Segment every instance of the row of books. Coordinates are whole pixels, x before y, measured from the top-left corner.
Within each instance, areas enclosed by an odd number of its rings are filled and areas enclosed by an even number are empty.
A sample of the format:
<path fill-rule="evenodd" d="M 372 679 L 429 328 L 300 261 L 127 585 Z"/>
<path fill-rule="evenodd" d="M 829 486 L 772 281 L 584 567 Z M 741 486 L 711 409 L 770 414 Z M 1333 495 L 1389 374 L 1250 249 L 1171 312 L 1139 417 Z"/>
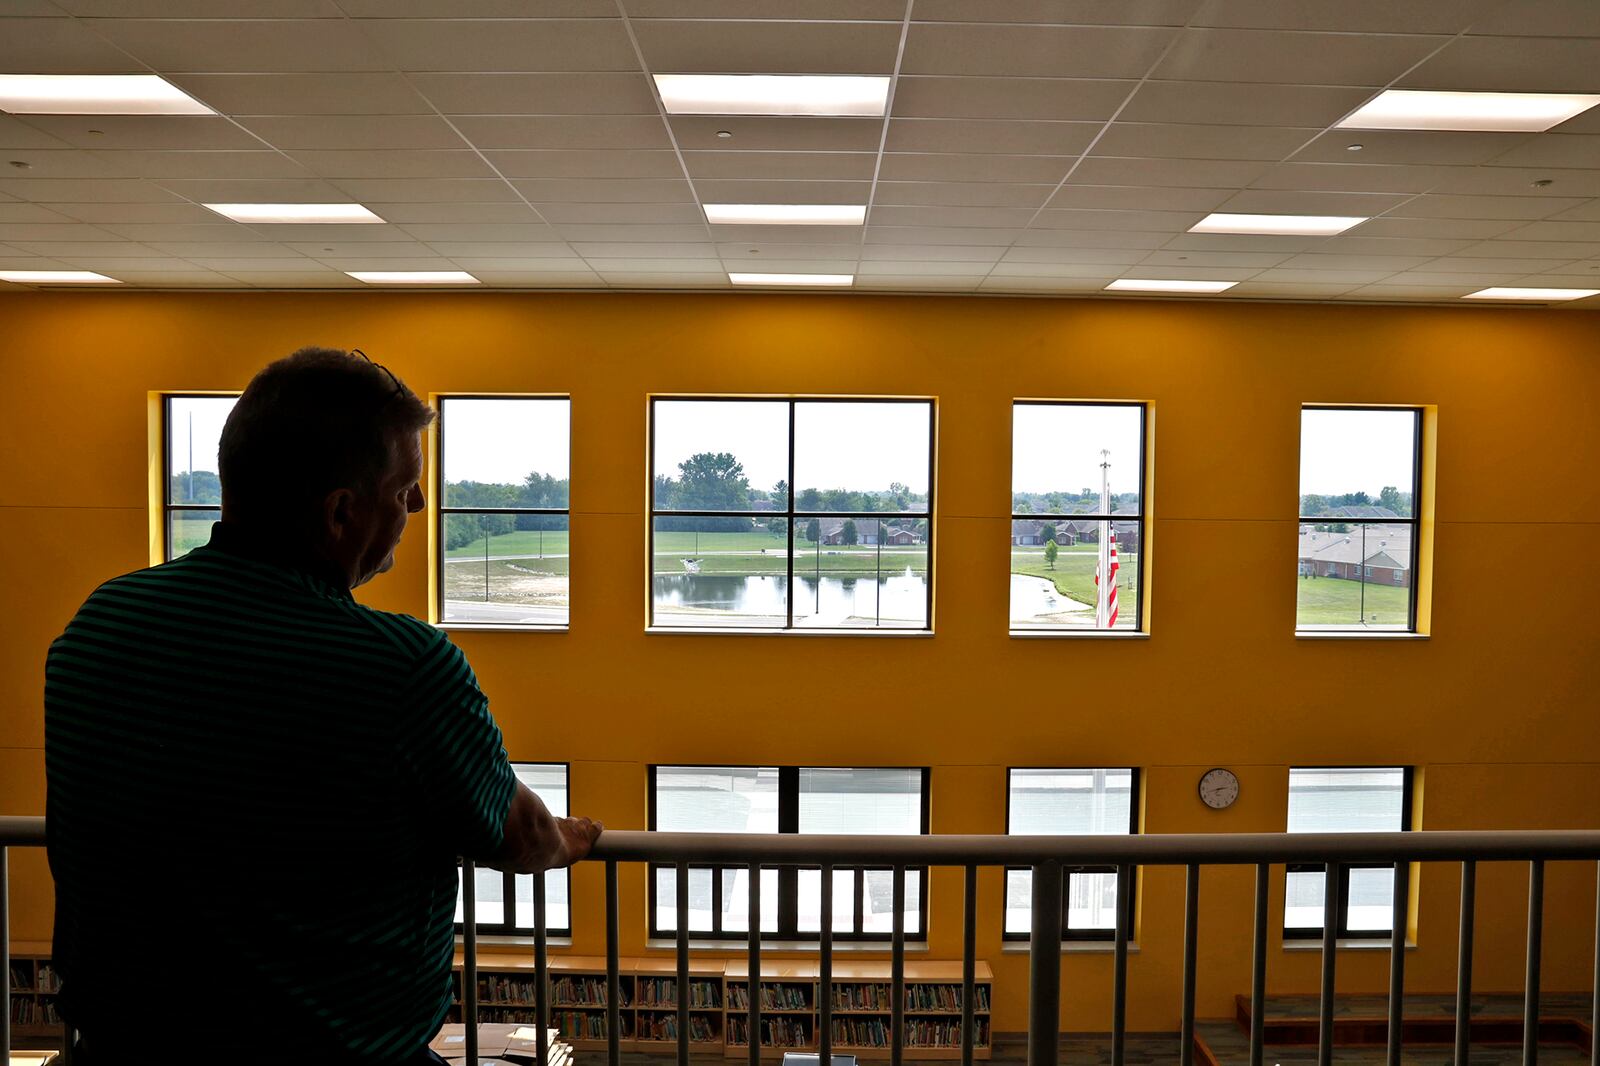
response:
<path fill-rule="evenodd" d="M 961 990 L 959 986 L 944 984 L 907 984 L 904 1007 L 907 1012 L 928 1011 L 942 1011 L 957 1012 L 961 1011 Z M 833 986 L 832 1005 L 835 1010 L 891 1010 L 890 986 L 886 984 L 837 984 Z M 989 988 L 979 984 L 976 988 L 975 1010 L 981 1012 L 989 1011 Z"/>
<path fill-rule="evenodd" d="M 761 1020 L 761 1042 L 763 1046 L 804 1048 L 811 1045 L 810 1023 L 808 1019 L 780 1017 Z M 749 1045 L 747 1019 L 731 1014 L 728 1018 L 728 1044 L 733 1045 Z"/>
<path fill-rule="evenodd" d="M 876 1018 L 836 1018 L 831 1027 L 835 1045 L 870 1047 L 890 1047 L 892 1033 L 887 1020 Z M 906 1019 L 904 1031 L 904 1047 L 959 1047 L 961 1043 L 961 1026 L 959 1021 L 941 1021 Z M 975 1019 L 974 1046 L 989 1046 L 989 1023 L 982 1019 Z"/>
<path fill-rule="evenodd" d="M 19 1025 L 56 1025 L 62 1022 L 53 1001 L 23 998 L 12 1000 L 10 1015 L 11 1023 Z"/>
<path fill-rule="evenodd" d="M 608 1005 L 607 980 L 603 977 L 582 977 L 562 976 L 551 981 L 551 1002 L 556 1005 L 569 1006 L 604 1006 Z M 619 982 L 619 999 L 621 1007 L 629 1005 L 630 997 L 628 986 Z"/>
<path fill-rule="evenodd" d="M 647 1040 L 676 1040 L 678 1036 L 677 1021 L 676 1016 L 669 1014 L 640 1016 L 638 1028 L 639 1038 Z M 690 1020 L 689 1035 L 691 1042 L 712 1043 L 720 1040 L 711 1022 L 711 1018 L 704 1015 L 691 1015 Z"/>
<path fill-rule="evenodd" d="M 26 991 L 32 989 L 32 977 L 27 967 L 13 964 L 9 968 L 9 980 L 10 988 L 15 991 Z"/>
<path fill-rule="evenodd" d="M 760 986 L 761 1008 L 775 1010 L 808 1010 L 811 1006 L 809 1000 L 810 986 L 795 984 L 770 984 L 763 982 Z M 743 984 L 729 984 L 728 989 L 729 1007 L 736 1009 L 749 1009 L 748 986 Z"/>
<path fill-rule="evenodd" d="M 571 1012 L 557 1012 L 551 1016 L 551 1021 L 567 1039 L 607 1040 L 606 1015 Z M 633 1015 L 620 1015 L 620 1039 L 634 1039 Z"/>
<path fill-rule="evenodd" d="M 644 978 L 640 977 L 637 984 L 637 1004 L 643 1006 L 660 1006 L 673 1007 L 677 1005 L 676 978 Z M 690 1007 L 713 1009 L 720 1008 L 720 988 L 717 982 L 709 980 L 690 980 Z"/>

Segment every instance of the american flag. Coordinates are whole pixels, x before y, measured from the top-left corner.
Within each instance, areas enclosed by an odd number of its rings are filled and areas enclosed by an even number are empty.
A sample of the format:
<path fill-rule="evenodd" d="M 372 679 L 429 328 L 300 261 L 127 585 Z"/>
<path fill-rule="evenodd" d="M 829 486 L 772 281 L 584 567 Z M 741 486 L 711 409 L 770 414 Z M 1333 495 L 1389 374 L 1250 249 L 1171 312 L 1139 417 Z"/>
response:
<path fill-rule="evenodd" d="M 1097 592 L 1097 625 L 1101 628 L 1110 628 L 1115 626 L 1118 617 L 1117 594 L 1117 576 L 1119 567 L 1114 529 L 1110 529 L 1105 540 L 1106 551 L 1102 553 L 1102 561 L 1097 563 L 1095 581 Z M 1109 577 L 1102 589 L 1102 566 Z"/>

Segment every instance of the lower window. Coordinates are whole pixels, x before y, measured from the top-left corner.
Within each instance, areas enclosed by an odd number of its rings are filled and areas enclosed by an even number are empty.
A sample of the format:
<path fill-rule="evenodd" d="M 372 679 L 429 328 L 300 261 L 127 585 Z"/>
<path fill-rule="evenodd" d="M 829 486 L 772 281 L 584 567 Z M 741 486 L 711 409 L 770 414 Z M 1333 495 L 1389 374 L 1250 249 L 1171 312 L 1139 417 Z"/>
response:
<path fill-rule="evenodd" d="M 535 876 L 545 877 L 546 934 L 565 936 L 571 934 L 570 895 L 570 870 L 564 869 L 550 870 L 541 875 L 512 874 L 477 866 L 475 873 L 476 926 L 479 933 L 514 935 L 536 932 L 533 895 Z M 538 795 L 554 817 L 566 817 L 568 813 L 568 768 L 566 764 L 514 763 L 513 768 L 520 782 Z M 459 932 L 463 928 L 463 909 L 459 895 L 454 918 Z"/>

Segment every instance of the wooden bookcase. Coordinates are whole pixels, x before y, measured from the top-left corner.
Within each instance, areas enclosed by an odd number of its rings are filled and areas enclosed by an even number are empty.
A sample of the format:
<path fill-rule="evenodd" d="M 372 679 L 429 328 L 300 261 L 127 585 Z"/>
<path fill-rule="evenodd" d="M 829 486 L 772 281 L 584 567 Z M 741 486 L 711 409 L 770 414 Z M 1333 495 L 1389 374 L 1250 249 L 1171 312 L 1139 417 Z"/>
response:
<path fill-rule="evenodd" d="M 17 944 L 9 960 L 8 980 L 11 988 L 11 1022 L 13 1035 L 17 1037 L 61 1037 L 64 1028 L 55 1011 L 55 996 L 59 989 L 59 982 L 51 963 L 48 945 Z"/>

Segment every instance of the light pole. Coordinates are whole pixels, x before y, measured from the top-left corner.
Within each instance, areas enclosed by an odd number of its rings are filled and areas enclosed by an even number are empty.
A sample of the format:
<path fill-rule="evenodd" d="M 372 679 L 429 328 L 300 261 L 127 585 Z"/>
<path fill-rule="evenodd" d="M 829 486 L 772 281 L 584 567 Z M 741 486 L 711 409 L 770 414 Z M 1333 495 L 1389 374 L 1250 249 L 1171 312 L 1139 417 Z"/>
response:
<path fill-rule="evenodd" d="M 489 597 L 489 530 L 486 523 L 483 527 L 484 537 L 484 601 L 488 603 Z"/>

